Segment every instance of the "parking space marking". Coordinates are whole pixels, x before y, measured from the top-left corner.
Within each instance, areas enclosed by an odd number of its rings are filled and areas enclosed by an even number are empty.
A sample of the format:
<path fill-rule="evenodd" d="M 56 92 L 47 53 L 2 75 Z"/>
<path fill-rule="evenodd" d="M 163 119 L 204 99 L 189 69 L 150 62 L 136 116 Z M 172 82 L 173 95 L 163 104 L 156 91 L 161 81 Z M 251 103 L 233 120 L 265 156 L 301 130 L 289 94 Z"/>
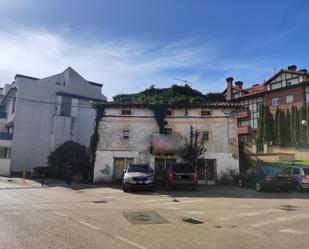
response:
<path fill-rule="evenodd" d="M 62 217 L 66 217 L 68 215 L 55 211 L 50 211 L 53 213 L 57 215 Z"/>
<path fill-rule="evenodd" d="M 261 221 L 256 223 L 250 226 L 256 228 L 258 228 L 267 225 L 274 224 L 282 222 L 284 222 L 297 219 L 302 219 L 309 218 L 309 214 L 305 215 L 306 214 L 301 214 L 297 215 L 284 217 L 278 217 L 264 221 Z"/>
<path fill-rule="evenodd" d="M 306 233 L 306 232 L 294 229 L 282 229 L 280 230 L 279 231 L 279 232 L 286 233 L 295 234 L 302 235 Z"/>
<path fill-rule="evenodd" d="M 223 221 L 227 221 L 240 218 L 246 217 L 250 217 L 262 215 L 269 213 L 273 213 L 284 212 L 283 210 L 273 209 L 265 209 L 267 210 L 255 211 L 243 213 L 232 214 L 234 215 L 230 217 L 218 217 L 218 219 Z"/>
<path fill-rule="evenodd" d="M 137 248 L 142 249 L 147 249 L 147 248 L 143 246 L 129 240 L 120 236 L 115 236 L 115 238 L 121 241 L 131 245 Z"/>
<path fill-rule="evenodd" d="M 100 230 L 101 229 L 97 227 L 86 222 L 79 220 L 78 219 L 78 223 L 79 223 L 92 229 L 96 230 Z"/>

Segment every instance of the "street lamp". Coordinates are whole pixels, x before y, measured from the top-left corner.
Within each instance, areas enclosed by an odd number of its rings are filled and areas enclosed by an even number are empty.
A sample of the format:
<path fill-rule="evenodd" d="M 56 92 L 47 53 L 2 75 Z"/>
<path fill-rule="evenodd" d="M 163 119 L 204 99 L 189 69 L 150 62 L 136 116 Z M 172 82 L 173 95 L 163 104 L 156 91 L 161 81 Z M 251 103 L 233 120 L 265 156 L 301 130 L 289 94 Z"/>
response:
<path fill-rule="evenodd" d="M 302 120 L 301 123 L 301 125 L 306 126 L 307 126 L 307 121 L 306 120 Z"/>

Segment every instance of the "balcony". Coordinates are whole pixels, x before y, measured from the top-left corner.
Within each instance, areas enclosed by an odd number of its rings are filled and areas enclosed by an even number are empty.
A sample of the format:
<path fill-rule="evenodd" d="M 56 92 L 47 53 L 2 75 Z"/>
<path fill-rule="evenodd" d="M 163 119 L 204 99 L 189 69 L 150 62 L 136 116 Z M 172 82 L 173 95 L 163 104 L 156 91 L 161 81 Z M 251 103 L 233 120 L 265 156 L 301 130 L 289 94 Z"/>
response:
<path fill-rule="evenodd" d="M 251 129 L 252 130 L 250 125 L 248 126 L 242 126 L 237 128 L 238 135 L 246 135 L 251 133 Z"/>
<path fill-rule="evenodd" d="M 241 111 L 236 114 L 236 116 L 238 119 L 249 118 L 250 118 L 251 114 L 250 111 L 246 110 L 245 111 Z"/>
<path fill-rule="evenodd" d="M 11 133 L 1 132 L 0 133 L 0 140 L 12 140 L 12 134 Z"/>

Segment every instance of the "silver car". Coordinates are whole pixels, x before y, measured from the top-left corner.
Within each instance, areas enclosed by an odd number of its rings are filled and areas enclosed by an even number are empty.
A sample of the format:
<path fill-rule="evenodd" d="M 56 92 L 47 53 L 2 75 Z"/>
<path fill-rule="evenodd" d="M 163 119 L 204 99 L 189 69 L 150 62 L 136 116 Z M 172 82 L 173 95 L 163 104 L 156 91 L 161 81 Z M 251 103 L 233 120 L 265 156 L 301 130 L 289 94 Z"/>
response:
<path fill-rule="evenodd" d="M 284 173 L 290 175 L 292 178 L 292 188 L 297 190 L 298 191 L 308 190 L 309 188 L 309 167 L 301 166 L 289 166 L 283 170 Z"/>
<path fill-rule="evenodd" d="M 123 191 L 126 192 L 129 190 L 138 189 L 144 189 L 144 188 L 153 190 L 155 185 L 154 172 L 154 170 L 147 164 L 130 164 L 124 174 L 123 181 Z"/>

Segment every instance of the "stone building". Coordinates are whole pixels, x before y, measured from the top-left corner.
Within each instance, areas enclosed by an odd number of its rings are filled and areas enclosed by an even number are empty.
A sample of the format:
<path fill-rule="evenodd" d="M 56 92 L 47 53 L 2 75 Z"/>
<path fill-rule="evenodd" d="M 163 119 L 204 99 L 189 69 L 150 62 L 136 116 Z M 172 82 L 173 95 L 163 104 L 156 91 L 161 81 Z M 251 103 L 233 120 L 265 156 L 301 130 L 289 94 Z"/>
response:
<path fill-rule="evenodd" d="M 190 126 L 199 130 L 207 150 L 203 156 L 203 163 L 200 169 L 199 176 L 199 184 L 215 184 L 220 178 L 222 173 L 226 172 L 228 168 L 238 171 L 239 169 L 237 121 L 233 114 L 238 107 L 237 104 L 228 103 L 216 104 L 194 105 L 183 107 L 171 107 L 167 110 L 165 120 L 166 124 L 164 134 L 159 134 L 159 129 L 152 109 L 143 104 L 122 104 L 110 102 L 104 105 L 105 113 L 99 122 L 98 126 L 99 140 L 97 145 L 95 166 L 94 169 L 94 182 L 108 182 L 121 178 L 124 170 L 130 163 L 147 163 L 155 169 L 156 175 L 160 179 L 163 167 L 172 162 L 181 161 L 180 151 L 185 139 L 190 137 Z"/>

